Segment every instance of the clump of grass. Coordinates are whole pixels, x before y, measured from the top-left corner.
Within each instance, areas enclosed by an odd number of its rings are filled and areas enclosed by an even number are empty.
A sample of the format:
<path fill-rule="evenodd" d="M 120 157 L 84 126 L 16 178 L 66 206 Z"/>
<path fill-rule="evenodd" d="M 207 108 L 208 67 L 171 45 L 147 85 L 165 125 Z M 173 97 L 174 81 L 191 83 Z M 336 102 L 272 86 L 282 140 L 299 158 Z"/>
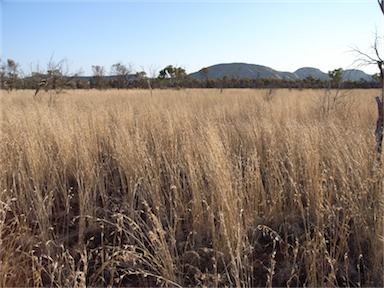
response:
<path fill-rule="evenodd" d="M 215 90 L 168 91 L 153 91 L 152 98 L 144 91 L 79 91 L 66 93 L 51 107 L 37 102 L 25 91 L 2 95 L 0 223 L 0 286 L 7 286 L 315 286 L 383 286 L 383 168 L 375 165 L 373 129 L 375 125 L 373 91 L 356 98 L 356 107 L 347 116 L 341 108 L 326 117 L 317 113 L 317 93 L 308 90 L 298 91 L 279 90 L 272 102 L 265 102 L 263 93 L 253 90 L 227 90 L 225 94 Z"/>

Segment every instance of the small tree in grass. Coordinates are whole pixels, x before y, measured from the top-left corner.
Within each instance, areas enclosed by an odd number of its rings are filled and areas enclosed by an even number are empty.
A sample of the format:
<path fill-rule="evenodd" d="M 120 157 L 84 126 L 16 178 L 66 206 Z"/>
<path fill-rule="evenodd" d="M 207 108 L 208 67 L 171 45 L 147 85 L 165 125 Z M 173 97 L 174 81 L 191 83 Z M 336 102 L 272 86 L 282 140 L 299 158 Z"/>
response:
<path fill-rule="evenodd" d="M 338 68 L 328 72 L 329 80 L 325 82 L 324 88 L 321 92 L 318 105 L 319 111 L 322 116 L 327 116 L 337 111 L 342 111 L 347 114 L 353 109 L 354 99 L 352 95 L 348 89 L 344 89 L 344 84 L 343 77 L 344 71 L 342 68 Z"/>
<path fill-rule="evenodd" d="M 61 60 L 58 62 L 53 62 L 52 56 L 47 65 L 47 68 L 45 72 L 41 71 L 38 67 L 36 69 L 32 69 L 32 76 L 31 78 L 34 84 L 35 89 L 34 98 L 35 100 L 42 101 L 42 96 L 41 92 L 43 91 L 47 92 L 48 97 L 47 102 L 49 106 L 55 104 L 63 90 L 75 86 L 74 79 L 81 74 L 81 72 L 75 73 L 69 73 L 69 65 L 66 59 Z"/>

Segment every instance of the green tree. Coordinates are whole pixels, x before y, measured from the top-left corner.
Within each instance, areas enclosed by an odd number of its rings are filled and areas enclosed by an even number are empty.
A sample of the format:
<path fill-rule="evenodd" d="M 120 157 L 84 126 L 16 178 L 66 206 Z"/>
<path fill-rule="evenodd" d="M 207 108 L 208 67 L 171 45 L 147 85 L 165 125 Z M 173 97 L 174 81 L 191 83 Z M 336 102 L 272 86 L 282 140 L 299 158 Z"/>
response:
<path fill-rule="evenodd" d="M 172 65 L 168 65 L 163 69 L 159 71 L 159 75 L 158 78 L 161 79 L 171 79 L 175 77 L 175 69 Z"/>
<path fill-rule="evenodd" d="M 187 73 L 186 73 L 185 69 L 184 69 L 180 67 L 176 67 L 175 69 L 174 67 L 174 73 L 176 80 L 180 82 L 181 84 L 186 77 L 187 77 Z"/>
<path fill-rule="evenodd" d="M 105 77 L 105 71 L 104 67 L 97 65 L 93 65 L 92 68 L 93 77 L 92 78 L 92 87 L 99 89 L 105 89 L 107 85 Z"/>
<path fill-rule="evenodd" d="M 163 69 L 159 71 L 159 74 L 158 79 L 164 80 L 165 79 L 169 79 L 170 81 L 170 86 L 174 86 L 179 87 L 183 84 L 184 80 L 188 77 L 187 76 L 186 70 L 180 67 L 173 67 L 172 65 L 168 65 Z"/>
<path fill-rule="evenodd" d="M 341 68 L 339 68 L 328 72 L 328 75 L 331 79 L 331 85 L 336 88 L 341 88 L 341 87 L 343 80 L 343 74 L 344 70 Z"/>
<path fill-rule="evenodd" d="M 52 67 L 52 69 L 47 70 L 47 78 L 50 79 L 51 79 L 51 89 L 53 89 L 55 90 L 62 87 L 65 80 L 62 78 L 64 78 L 61 70 L 55 67 Z"/>
<path fill-rule="evenodd" d="M 0 59 L 0 88 L 3 89 L 5 88 L 6 76 L 6 70 L 5 72 L 6 68 L 5 66 L 2 62 L 2 59 Z"/>
<path fill-rule="evenodd" d="M 375 82 L 380 83 L 381 81 L 381 77 L 380 73 L 374 73 L 376 74 L 372 75 L 372 81 Z"/>
<path fill-rule="evenodd" d="M 7 59 L 6 63 L 2 64 L 1 67 L 1 86 L 8 90 L 12 91 L 14 89 L 21 88 L 19 84 L 20 84 L 19 73 L 20 73 L 19 64 L 15 62 L 15 61 L 11 59 Z"/>
<path fill-rule="evenodd" d="M 202 74 L 205 79 L 206 83 L 206 88 L 208 88 L 209 84 L 209 78 L 208 76 L 209 72 L 209 68 L 207 67 L 202 68 L 199 72 L 201 74 Z"/>
<path fill-rule="evenodd" d="M 131 69 L 128 65 L 128 67 L 120 62 L 116 62 L 118 63 L 112 65 L 111 70 L 111 75 L 116 77 L 115 84 L 116 82 L 116 88 L 120 89 L 121 88 L 127 88 L 128 84 L 128 77 L 131 72 Z"/>

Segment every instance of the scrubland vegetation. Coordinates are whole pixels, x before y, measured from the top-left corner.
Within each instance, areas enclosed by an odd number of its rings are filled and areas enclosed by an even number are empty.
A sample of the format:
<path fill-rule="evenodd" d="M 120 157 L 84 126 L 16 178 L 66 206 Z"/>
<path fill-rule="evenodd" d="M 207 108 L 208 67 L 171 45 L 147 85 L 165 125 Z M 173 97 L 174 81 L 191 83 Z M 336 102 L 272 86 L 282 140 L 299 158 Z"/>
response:
<path fill-rule="evenodd" d="M 310 90 L 276 90 L 271 98 L 266 90 L 235 90 L 154 90 L 152 95 L 146 90 L 104 91 L 67 91 L 52 105 L 37 101 L 33 101 L 33 91 L 4 92 L 1 96 L 0 231 L 0 286 L 244 286 L 329 286 L 383 286 L 383 168 L 376 161 L 374 132 L 377 115 L 374 98 L 380 92 L 376 90 L 348 90 L 348 101 L 325 110 L 323 92 Z"/>

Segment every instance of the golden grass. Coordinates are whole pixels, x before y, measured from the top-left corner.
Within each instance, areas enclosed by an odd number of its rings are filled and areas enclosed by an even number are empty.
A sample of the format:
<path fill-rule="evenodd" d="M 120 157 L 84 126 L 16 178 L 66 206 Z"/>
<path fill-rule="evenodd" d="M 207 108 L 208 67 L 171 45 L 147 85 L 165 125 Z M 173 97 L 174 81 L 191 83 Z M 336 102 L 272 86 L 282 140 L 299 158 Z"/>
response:
<path fill-rule="evenodd" d="M 349 91 L 350 101 L 324 114 L 321 106 L 324 92 L 308 90 L 299 91 L 279 90 L 271 101 L 265 101 L 265 90 L 238 90 L 154 90 L 152 96 L 146 90 L 112 91 L 68 91 L 49 107 L 44 99 L 34 102 L 32 90 L 2 93 L 0 184 L 0 286 L 305 286 L 383 286 L 383 168 L 375 164 L 374 137 L 376 109 L 373 97 L 380 91 L 366 90 Z"/>

